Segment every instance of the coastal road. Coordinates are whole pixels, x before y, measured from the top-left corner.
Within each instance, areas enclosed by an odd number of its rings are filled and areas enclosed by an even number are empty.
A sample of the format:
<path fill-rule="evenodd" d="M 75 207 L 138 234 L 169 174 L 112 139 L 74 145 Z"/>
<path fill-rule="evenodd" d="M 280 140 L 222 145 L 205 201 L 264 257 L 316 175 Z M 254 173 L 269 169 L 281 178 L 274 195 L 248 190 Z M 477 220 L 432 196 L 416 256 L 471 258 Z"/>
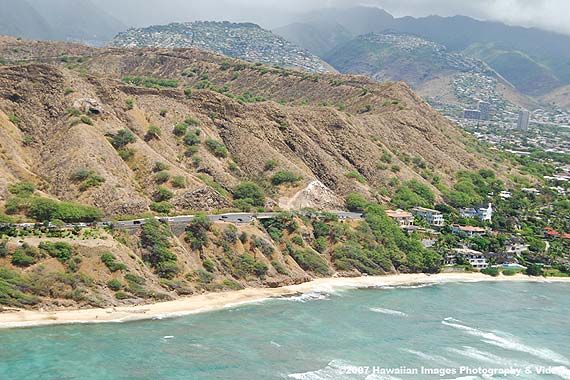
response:
<path fill-rule="evenodd" d="M 214 215 L 208 215 L 209 220 L 213 222 L 224 222 L 238 224 L 249 224 L 255 219 L 259 220 L 276 218 L 275 217 L 281 213 L 277 212 L 263 212 L 261 213 L 233 213 Z M 157 217 L 157 220 L 173 225 L 185 225 L 192 221 L 195 217 L 194 215 L 184 215 L 186 216 L 162 217 Z M 122 221 L 114 223 L 117 228 L 126 229 L 137 229 L 146 223 L 146 219 L 139 219 L 135 220 Z M 327 211 L 327 213 L 335 215 L 341 220 L 363 220 L 363 214 L 359 213 L 339 211 Z M 309 212 L 299 212 L 299 214 L 306 216 L 310 216 L 313 214 Z M 109 221 L 108 222 L 100 223 L 100 225 L 108 225 Z"/>

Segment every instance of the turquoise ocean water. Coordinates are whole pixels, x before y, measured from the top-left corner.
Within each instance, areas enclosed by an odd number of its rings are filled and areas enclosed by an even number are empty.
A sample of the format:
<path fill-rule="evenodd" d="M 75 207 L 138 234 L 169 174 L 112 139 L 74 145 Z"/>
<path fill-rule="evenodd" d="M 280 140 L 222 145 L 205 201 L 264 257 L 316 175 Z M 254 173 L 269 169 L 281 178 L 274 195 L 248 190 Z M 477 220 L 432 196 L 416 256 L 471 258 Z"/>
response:
<path fill-rule="evenodd" d="M 275 299 L 213 312 L 170 319 L 125 323 L 59 326 L 0 331 L 0 380 L 36 380 L 74 379 L 97 380 L 141 379 L 157 380 L 224 379 L 232 380 L 301 379 L 393 380 L 398 379 L 570 379 L 570 284 L 514 283 L 458 283 L 427 286 L 345 290 L 331 293 L 315 293 L 284 299 Z M 489 370 L 522 371 L 489 375 Z"/>

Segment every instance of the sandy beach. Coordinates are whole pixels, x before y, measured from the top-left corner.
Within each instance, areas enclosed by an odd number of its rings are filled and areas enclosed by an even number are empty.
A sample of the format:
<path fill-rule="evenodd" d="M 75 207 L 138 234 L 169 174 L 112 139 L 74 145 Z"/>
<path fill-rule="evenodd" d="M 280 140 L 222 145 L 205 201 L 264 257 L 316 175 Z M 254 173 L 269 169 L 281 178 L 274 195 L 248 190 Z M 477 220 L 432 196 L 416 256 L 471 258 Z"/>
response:
<path fill-rule="evenodd" d="M 127 307 L 120 307 L 97 309 L 42 311 L 25 310 L 0 313 L 0 329 L 53 325 L 57 324 L 123 322 L 174 317 L 222 309 L 238 305 L 256 302 L 270 298 L 281 297 L 313 292 L 329 292 L 345 288 L 359 288 L 385 286 L 396 286 L 430 284 L 456 282 L 505 281 L 548 282 L 565 282 L 570 284 L 570 278 L 553 278 L 531 277 L 521 275 L 492 277 L 477 273 L 448 273 L 435 275 L 417 274 L 408 274 L 384 276 L 374 276 L 351 278 L 335 278 L 317 279 L 313 281 L 301 284 L 276 288 L 250 288 L 238 291 L 197 295 L 178 299 L 173 301 Z"/>

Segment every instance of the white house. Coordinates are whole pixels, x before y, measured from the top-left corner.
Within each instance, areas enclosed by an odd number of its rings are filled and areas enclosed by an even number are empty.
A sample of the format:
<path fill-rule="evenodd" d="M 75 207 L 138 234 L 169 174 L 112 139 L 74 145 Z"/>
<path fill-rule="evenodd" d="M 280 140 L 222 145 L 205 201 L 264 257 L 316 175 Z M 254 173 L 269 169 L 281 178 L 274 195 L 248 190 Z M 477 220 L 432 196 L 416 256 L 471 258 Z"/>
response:
<path fill-rule="evenodd" d="M 505 252 L 511 256 L 520 255 L 524 252 L 529 250 L 529 245 L 524 243 L 518 242 L 513 242 L 515 241 L 508 243 L 505 245 Z"/>
<path fill-rule="evenodd" d="M 469 218 L 478 219 L 487 222 L 491 222 L 493 214 L 493 208 L 491 202 L 486 204 L 480 205 L 470 208 L 460 208 L 459 211 L 461 217 L 465 218 Z"/>
<path fill-rule="evenodd" d="M 466 248 L 458 248 L 453 251 L 457 254 L 461 256 L 470 263 L 473 268 L 480 269 L 484 269 L 490 267 L 484 254 L 478 251 Z"/>
<path fill-rule="evenodd" d="M 424 218 L 430 225 L 437 226 L 443 226 L 445 223 L 445 221 L 442 213 L 436 210 L 429 209 L 421 207 L 416 207 L 411 210 L 411 214 Z"/>

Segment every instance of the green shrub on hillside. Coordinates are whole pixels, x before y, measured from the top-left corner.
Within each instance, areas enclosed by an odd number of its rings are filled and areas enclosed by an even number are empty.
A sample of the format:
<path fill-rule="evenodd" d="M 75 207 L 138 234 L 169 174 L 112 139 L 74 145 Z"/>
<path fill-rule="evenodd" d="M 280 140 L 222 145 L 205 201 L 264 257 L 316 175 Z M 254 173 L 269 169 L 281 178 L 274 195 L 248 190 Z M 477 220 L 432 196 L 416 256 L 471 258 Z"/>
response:
<path fill-rule="evenodd" d="M 354 170 L 347 173 L 344 175 L 348 178 L 354 179 L 358 182 L 362 184 L 364 184 L 367 182 L 365 177 L 360 173 L 358 171 Z"/>
<path fill-rule="evenodd" d="M 198 213 L 194 218 L 188 225 L 186 231 L 185 241 L 191 245 L 192 249 L 197 250 L 201 249 L 209 244 L 208 232 L 210 231 L 213 224 L 206 214 L 202 213 Z"/>
<path fill-rule="evenodd" d="M 154 125 L 150 125 L 148 128 L 145 138 L 146 140 L 159 139 L 162 134 L 162 130 L 158 127 Z"/>
<path fill-rule="evenodd" d="M 205 143 L 207 147 L 210 151 L 213 154 L 217 157 L 222 158 L 226 158 L 228 155 L 228 151 L 225 145 L 218 141 L 213 139 L 207 139 Z"/>
<path fill-rule="evenodd" d="M 84 115 L 80 117 L 80 119 L 81 123 L 92 126 L 93 125 L 93 121 L 87 116 Z"/>
<path fill-rule="evenodd" d="M 17 182 L 19 183 L 13 184 L 8 186 L 8 190 L 11 194 L 19 196 L 27 196 L 31 195 L 36 191 L 36 187 L 34 184 L 27 182 Z"/>
<path fill-rule="evenodd" d="M 0 267 L 0 305 L 4 305 L 12 307 L 22 307 L 34 305 L 40 302 L 40 300 L 37 296 L 28 294 L 32 288 L 37 287 L 37 284 L 32 284 L 28 275 L 21 275 L 14 271 L 12 271 L 6 268 Z"/>
<path fill-rule="evenodd" d="M 276 160 L 272 159 L 265 161 L 264 170 L 267 171 L 271 171 L 275 169 L 278 165 L 278 163 Z"/>
<path fill-rule="evenodd" d="M 155 212 L 161 214 L 165 215 L 169 214 L 172 210 L 173 207 L 171 203 L 165 201 L 163 202 L 152 202 L 150 206 L 150 209 Z"/>
<path fill-rule="evenodd" d="M 123 285 L 119 280 L 115 279 L 112 279 L 107 282 L 107 286 L 112 290 L 116 292 L 122 289 Z"/>
<path fill-rule="evenodd" d="M 368 201 L 362 195 L 358 194 L 349 194 L 346 198 L 346 206 L 349 211 L 354 212 L 364 212 L 368 204 Z"/>
<path fill-rule="evenodd" d="M 170 168 L 170 166 L 168 164 L 158 161 L 154 163 L 153 170 L 155 172 L 159 172 L 163 171 L 171 169 Z"/>
<path fill-rule="evenodd" d="M 49 242 L 40 242 L 39 247 L 40 251 L 45 253 L 54 258 L 57 258 L 60 262 L 65 263 L 70 260 L 74 253 L 72 246 L 70 244 L 63 242 L 57 242 L 53 243 Z"/>
<path fill-rule="evenodd" d="M 423 184 L 416 180 L 412 180 L 403 183 L 396 191 L 392 200 L 392 203 L 397 207 L 403 209 L 409 209 L 417 206 L 424 207 L 432 207 L 435 201 L 435 196 L 433 192 L 428 186 Z"/>
<path fill-rule="evenodd" d="M 141 244 L 145 251 L 143 256 L 143 260 L 151 265 L 159 276 L 164 278 L 171 279 L 179 273 L 180 269 L 177 264 L 177 256 L 170 250 L 171 246 L 170 240 L 172 233 L 169 226 L 158 221 L 153 218 L 148 220 L 143 226 L 141 236 Z"/>
<path fill-rule="evenodd" d="M 316 253 L 311 250 L 308 249 L 304 250 L 296 250 L 290 254 L 303 270 L 310 271 L 317 273 L 321 275 L 329 275 L 329 269 L 327 264 L 325 260 Z"/>
<path fill-rule="evenodd" d="M 170 178 L 170 174 L 168 172 L 164 171 L 163 171 L 155 174 L 155 182 L 159 184 L 163 184 L 167 182 Z"/>
<path fill-rule="evenodd" d="M 173 133 L 177 136 L 183 136 L 186 132 L 188 129 L 188 125 L 184 123 L 181 123 L 174 126 Z"/>
<path fill-rule="evenodd" d="M 115 134 L 110 135 L 111 143 L 116 150 L 123 148 L 127 145 L 136 141 L 136 139 L 134 135 L 130 130 L 126 129 L 121 129 Z"/>
<path fill-rule="evenodd" d="M 125 83 L 143 87 L 154 88 L 168 87 L 173 88 L 178 87 L 179 82 L 177 80 L 169 79 L 164 79 L 145 77 L 128 77 L 130 76 L 122 78 Z"/>
<path fill-rule="evenodd" d="M 274 186 L 278 186 L 284 184 L 295 184 L 304 178 L 303 177 L 303 176 L 287 171 L 279 171 L 271 178 L 271 182 Z"/>
<path fill-rule="evenodd" d="M 161 186 L 159 186 L 156 191 L 154 195 L 154 200 L 157 202 L 162 202 L 167 201 L 173 198 L 174 194 L 169 190 Z"/>
<path fill-rule="evenodd" d="M 101 256 L 101 260 L 107 267 L 111 272 L 124 271 L 128 269 L 126 265 L 122 263 L 118 263 L 115 256 L 111 253 L 107 252 L 108 253 L 103 253 Z"/>
<path fill-rule="evenodd" d="M 93 170 L 81 169 L 73 174 L 71 177 L 72 181 L 81 182 L 79 185 L 79 190 L 83 192 L 90 188 L 99 186 L 105 182 L 105 178 L 104 178 L 98 174 Z"/>
<path fill-rule="evenodd" d="M 174 177 L 173 177 L 171 182 L 173 187 L 180 189 L 185 188 L 186 186 L 186 178 L 183 176 L 176 176 Z"/>
<path fill-rule="evenodd" d="M 26 244 L 24 244 L 14 252 L 12 256 L 11 263 L 16 266 L 23 267 L 27 267 L 37 263 L 38 259 L 38 253 L 36 249 Z"/>
<path fill-rule="evenodd" d="M 49 199 L 36 197 L 17 197 L 10 198 L 6 205 L 6 209 L 12 213 L 23 212 L 29 217 L 41 222 L 55 220 L 61 220 L 68 223 L 89 222 L 100 220 L 102 216 L 102 212 L 96 208 L 80 204 L 69 202 L 60 202 Z"/>
<path fill-rule="evenodd" d="M 264 206 L 265 202 L 265 195 L 263 189 L 258 185 L 252 182 L 243 182 L 234 188 L 233 195 L 235 200 L 240 200 L 246 205 L 258 207 Z"/>
<path fill-rule="evenodd" d="M 188 146 L 194 146 L 199 144 L 200 142 L 200 138 L 196 131 L 188 131 L 184 137 L 184 143 Z"/>

